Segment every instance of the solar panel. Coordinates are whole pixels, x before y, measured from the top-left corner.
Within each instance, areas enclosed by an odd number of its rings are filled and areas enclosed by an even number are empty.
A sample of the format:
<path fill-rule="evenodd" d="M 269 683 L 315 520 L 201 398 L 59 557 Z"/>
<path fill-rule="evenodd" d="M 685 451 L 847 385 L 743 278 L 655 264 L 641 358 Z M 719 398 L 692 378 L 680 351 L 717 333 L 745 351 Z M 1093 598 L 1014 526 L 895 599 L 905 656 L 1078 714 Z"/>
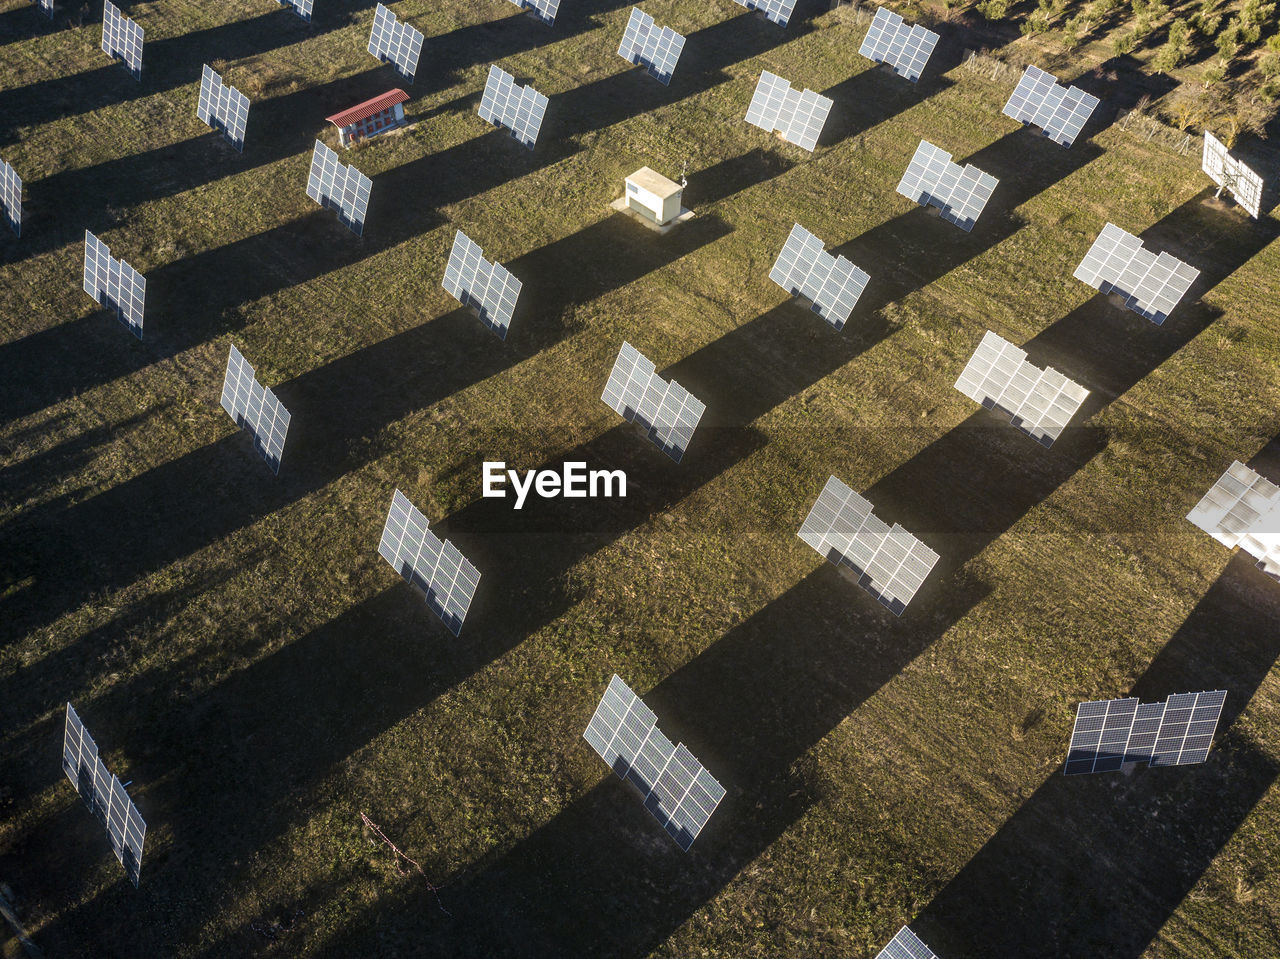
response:
<path fill-rule="evenodd" d="M 478 585 L 480 575 L 474 566 L 447 540 L 441 540 L 429 530 L 425 516 L 397 489 L 394 495 L 379 545 L 379 553 L 406 581 L 423 592 L 428 605 L 456 637 L 459 633 Z"/>
<path fill-rule="evenodd" d="M 1064 87 L 1058 84 L 1056 77 L 1034 66 L 1028 66 L 1002 112 L 1017 121 L 1039 127 L 1049 139 L 1064 147 L 1070 147 L 1100 102 L 1097 98 L 1075 87 Z"/>
<path fill-rule="evenodd" d="M 877 955 L 876 959 L 938 959 L 935 953 L 916 936 L 908 926 L 903 926 L 895 936 Z"/>
<path fill-rule="evenodd" d="M 557 13 L 560 0 L 511 0 L 516 6 L 526 10 L 533 14 L 547 25 L 553 25 Z"/>
<path fill-rule="evenodd" d="M 834 256 L 824 251 L 823 242 L 797 223 L 793 227 L 769 275 L 772 280 L 795 296 L 804 296 L 812 302 L 811 309 L 838 330 L 842 329 L 866 286 L 870 276 L 842 256 Z"/>
<path fill-rule="evenodd" d="M 903 76 L 914 82 L 918 81 L 939 39 L 939 35 L 917 24 L 908 26 L 901 16 L 881 6 L 877 11 L 859 52 L 863 56 L 876 62 L 888 64 L 899 76 Z"/>
<path fill-rule="evenodd" d="M 796 0 L 734 0 L 742 7 L 760 12 L 769 20 L 781 26 L 786 27 L 794 11 Z"/>
<path fill-rule="evenodd" d="M 423 34 L 406 23 L 402 23 L 384 4 L 378 3 L 368 45 L 368 52 L 382 61 L 390 63 L 409 83 L 413 82 L 423 42 Z"/>
<path fill-rule="evenodd" d="M 1069 775 L 1116 771 L 1127 762 L 1148 762 L 1151 767 L 1182 765 L 1203 762 L 1207 757 L 1225 698 L 1225 690 L 1170 695 L 1164 703 L 1140 704 L 1137 698 L 1079 703 L 1064 773 Z"/>
<path fill-rule="evenodd" d="M 357 235 L 362 235 L 371 187 L 371 180 L 363 175 L 352 165 L 345 165 L 340 162 L 336 153 L 318 139 L 315 144 L 307 186 L 307 195 L 323 207 L 335 211 L 340 222 Z"/>
<path fill-rule="evenodd" d="M 219 74 L 206 64 L 203 69 L 197 108 L 197 116 L 210 127 L 221 132 L 226 139 L 239 151 L 243 152 L 249 105 L 249 99 L 235 88 L 224 84 Z"/>
<path fill-rule="evenodd" d="M 682 744 L 673 745 L 656 727 L 656 716 L 615 673 L 583 734 L 585 739 L 619 777 L 632 783 L 644 796 L 644 806 L 686 853 L 725 794 L 725 790 Z"/>
<path fill-rule="evenodd" d="M 105 0 L 101 49 L 111 56 L 121 58 L 135 79 L 140 81 L 144 31 L 137 23 L 122 15 L 119 9 L 109 0 Z"/>
<path fill-rule="evenodd" d="M 106 829 L 112 848 L 134 886 L 138 887 L 146 826 L 136 807 L 116 777 L 109 772 L 99 757 L 98 749 L 71 704 L 67 703 L 65 723 L 62 769 L 90 810 Z"/>
<path fill-rule="evenodd" d="M 1239 461 L 1235 461 L 1188 515 L 1187 519 L 1229 549 L 1239 546 L 1258 561 L 1257 565 L 1273 578 L 1280 579 L 1280 488 Z"/>
<path fill-rule="evenodd" d="M 51 20 L 54 18 L 54 0 L 36 0 L 37 7 Z"/>
<path fill-rule="evenodd" d="M 831 99 L 806 89 L 802 92 L 793 90 L 788 81 L 767 71 L 762 72 L 745 118 L 747 122 L 769 132 L 777 131 L 788 141 L 810 151 L 814 150 L 833 103 Z"/>
<path fill-rule="evenodd" d="M 1051 447 L 1090 392 L 1051 368 L 1042 370 L 1027 362 L 1026 353 L 988 330 L 954 387 L 987 409 L 997 409 L 1009 415 L 1014 426 L 1036 439 L 1042 446 Z"/>
<path fill-rule="evenodd" d="M 16 235 L 21 236 L 22 206 L 22 181 L 11 164 L 0 159 L 0 207 L 3 211 L 5 220 Z"/>
<path fill-rule="evenodd" d="M 278 475 L 282 453 L 290 420 L 290 414 L 271 391 L 257 381 L 254 369 L 233 344 L 230 349 L 221 397 L 221 404 L 238 426 L 249 431 L 253 438 L 254 447 Z"/>
<path fill-rule="evenodd" d="M 1232 157 L 1226 146 L 1207 130 L 1204 133 L 1204 145 L 1202 157 L 1202 169 L 1219 187 L 1219 194 L 1225 189 L 1256 220 L 1260 215 L 1264 184 L 1261 176 L 1237 158 Z"/>
<path fill-rule="evenodd" d="M 145 279 L 126 262 L 111 257 L 109 247 L 86 229 L 85 238 L 84 289 L 101 305 L 116 312 L 117 316 L 138 338 L 142 338 L 145 299 Z"/>
<path fill-rule="evenodd" d="M 293 12 L 307 22 L 311 22 L 314 0 L 278 0 L 281 6 L 292 8 Z"/>
<path fill-rule="evenodd" d="M 624 342 L 602 394 L 602 400 L 629 421 L 638 423 L 647 430 L 649 439 L 676 462 L 680 462 L 706 407 L 675 381 L 667 382 L 655 374 L 655 365 L 628 343 Z"/>
<path fill-rule="evenodd" d="M 967 232 L 971 231 L 999 181 L 994 177 L 970 165 L 963 166 L 952 162 L 951 154 L 922 139 L 897 188 L 897 192 L 922 205 L 932 205 L 940 210 L 943 219 L 956 225 Z"/>
<path fill-rule="evenodd" d="M 505 340 L 522 285 L 504 266 L 484 259 L 482 249 L 461 231 L 457 231 L 443 280 L 443 286 L 452 295 L 465 305 L 475 309 L 484 323 L 501 338 Z"/>
<path fill-rule="evenodd" d="M 1200 271 L 1164 252 L 1155 254 L 1145 250 L 1138 238 L 1108 222 L 1074 273 L 1075 277 L 1105 294 L 1115 292 L 1122 298 L 1126 307 L 1158 325 L 1162 324 L 1199 275 Z"/>
<path fill-rule="evenodd" d="M 643 65 L 648 73 L 665 85 L 669 85 L 686 39 L 668 27 L 657 28 L 653 18 L 634 6 L 618 51 L 619 55 L 633 64 Z"/>
<path fill-rule="evenodd" d="M 835 565 L 850 567 L 859 577 L 859 584 L 896 615 L 900 616 L 938 560 L 939 555 L 896 523 L 892 528 L 872 514 L 872 504 L 832 475 L 805 520 L 798 534 L 801 539 Z"/>
<path fill-rule="evenodd" d="M 512 76 L 496 66 L 491 67 L 478 111 L 479 116 L 492 124 L 507 127 L 515 139 L 530 149 L 534 148 L 549 100 L 530 86 L 516 84 Z"/>

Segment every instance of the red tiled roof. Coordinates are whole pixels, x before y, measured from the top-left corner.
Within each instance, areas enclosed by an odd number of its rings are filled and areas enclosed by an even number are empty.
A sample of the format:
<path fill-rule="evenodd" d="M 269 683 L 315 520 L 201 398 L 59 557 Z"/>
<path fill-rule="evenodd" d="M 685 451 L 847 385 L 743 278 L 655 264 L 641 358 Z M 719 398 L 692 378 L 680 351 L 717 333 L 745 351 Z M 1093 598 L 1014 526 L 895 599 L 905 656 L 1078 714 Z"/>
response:
<path fill-rule="evenodd" d="M 398 104 L 406 102 L 410 99 L 406 91 L 396 88 L 346 110 L 326 118 L 326 120 L 342 128 L 373 116 Z"/>

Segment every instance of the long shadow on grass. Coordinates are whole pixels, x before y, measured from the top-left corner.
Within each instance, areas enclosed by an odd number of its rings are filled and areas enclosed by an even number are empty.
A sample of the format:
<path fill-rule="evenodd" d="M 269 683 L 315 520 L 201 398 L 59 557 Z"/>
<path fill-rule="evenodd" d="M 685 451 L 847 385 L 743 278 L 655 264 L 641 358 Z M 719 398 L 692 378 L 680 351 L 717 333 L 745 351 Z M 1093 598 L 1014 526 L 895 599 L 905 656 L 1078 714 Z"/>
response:
<path fill-rule="evenodd" d="M 1090 956 L 1102 959 L 1137 959 L 1277 777 L 1278 765 L 1241 731 L 1230 728 L 1280 655 L 1280 618 L 1267 591 L 1275 586 L 1242 555 L 1235 557 L 1129 693 L 1146 701 L 1163 699 L 1170 693 L 1220 688 L 1228 691 L 1217 744 L 1204 765 L 1073 777 L 1056 772 L 940 892 L 918 920 L 918 930 L 943 955 L 961 959 L 995 955 L 1027 957 Z"/>

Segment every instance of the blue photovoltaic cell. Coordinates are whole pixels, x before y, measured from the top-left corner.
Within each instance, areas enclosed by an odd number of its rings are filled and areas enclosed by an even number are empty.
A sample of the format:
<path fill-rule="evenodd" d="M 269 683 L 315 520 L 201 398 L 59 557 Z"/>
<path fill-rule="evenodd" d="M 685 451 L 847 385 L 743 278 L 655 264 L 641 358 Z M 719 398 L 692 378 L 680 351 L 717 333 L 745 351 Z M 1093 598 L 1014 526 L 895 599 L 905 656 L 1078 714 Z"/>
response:
<path fill-rule="evenodd" d="M 812 302 L 812 310 L 838 330 L 842 329 L 866 286 L 870 276 L 842 256 L 837 257 L 825 252 L 822 241 L 797 223 L 792 230 L 770 273 L 770 279 L 795 296 L 804 296 Z"/>
<path fill-rule="evenodd" d="M 335 211 L 340 222 L 357 235 L 362 235 L 371 187 L 371 180 L 362 174 L 353 166 L 345 165 L 340 162 L 336 153 L 318 139 L 315 144 L 307 186 L 307 195 L 325 208 Z"/>
<path fill-rule="evenodd" d="M 480 117 L 493 124 L 508 128 L 515 139 L 530 149 L 534 149 L 549 100 L 530 86 L 522 86 L 515 83 L 513 77 L 496 66 L 491 66 L 478 111 Z"/>
<path fill-rule="evenodd" d="M 84 290 L 101 305 L 116 312 L 117 316 L 138 338 L 142 339 L 145 301 L 145 279 L 125 261 L 111 257 L 109 247 L 86 229 L 85 236 L 85 256 L 83 278 Z"/>
<path fill-rule="evenodd" d="M 740 6 L 760 12 L 769 20 L 781 26 L 786 27 L 794 11 L 796 0 L 735 0 Z"/>
<path fill-rule="evenodd" d="M 484 323 L 502 339 L 506 337 L 522 285 L 504 266 L 484 259 L 483 250 L 461 231 L 457 231 L 443 280 L 443 286 L 452 295 L 465 305 L 475 309 Z"/>
<path fill-rule="evenodd" d="M 203 68 L 201 85 L 197 106 L 197 116 L 213 129 L 219 131 L 239 151 L 243 152 L 249 105 L 247 97 L 233 87 L 224 84 L 219 74 L 206 64 Z"/>
<path fill-rule="evenodd" d="M 877 955 L 876 959 L 938 959 L 935 953 L 907 926 L 903 926 L 895 936 Z"/>
<path fill-rule="evenodd" d="M 12 165 L 0 159 L 0 209 L 3 213 L 6 222 L 16 235 L 21 236 L 22 208 L 22 180 L 17 174 Z"/>
<path fill-rule="evenodd" d="M 409 83 L 413 82 L 424 39 L 423 34 L 408 24 L 400 22 L 395 15 L 383 4 L 378 3 L 368 45 L 368 52 L 382 61 L 390 63 Z"/>
<path fill-rule="evenodd" d="M 1064 147 L 1070 147 L 1099 103 L 1099 99 L 1075 87 L 1066 88 L 1058 84 L 1054 76 L 1029 64 L 1002 112 L 1020 122 L 1040 127 L 1048 138 Z"/>
<path fill-rule="evenodd" d="M 680 462 L 706 406 L 690 394 L 679 383 L 666 381 L 656 375 L 654 364 L 628 343 L 624 342 L 603 392 L 602 400 L 629 421 L 640 423 L 648 432 L 649 438 L 676 462 Z"/>
<path fill-rule="evenodd" d="M 1139 239 L 1111 223 L 1107 223 L 1073 275 L 1104 294 L 1116 293 L 1124 302 L 1125 307 L 1152 322 L 1161 326 L 1201 272 L 1165 252 L 1155 254 L 1145 249 Z"/>
<path fill-rule="evenodd" d="M 113 57 L 121 58 L 135 79 L 140 80 L 142 61 L 144 31 L 137 23 L 122 15 L 119 9 L 109 0 L 104 0 L 103 31 L 101 49 Z"/>
<path fill-rule="evenodd" d="M 971 165 L 962 166 L 951 161 L 951 154 L 922 139 L 896 191 L 922 205 L 931 205 L 940 209 L 943 219 L 956 225 L 967 232 L 971 231 L 998 183 L 997 179 Z"/>
<path fill-rule="evenodd" d="M 425 516 L 397 489 L 384 527 L 378 552 L 408 582 L 423 592 L 428 605 L 455 636 L 459 634 L 478 585 L 480 575 L 474 566 L 447 540 L 441 540 L 430 530 Z"/>
<path fill-rule="evenodd" d="M 553 24 L 557 13 L 560 0 L 510 0 L 518 7 L 527 10 L 548 26 Z"/>
<path fill-rule="evenodd" d="M 794 91 L 788 80 L 763 70 L 745 117 L 746 122 L 772 133 L 777 131 L 788 141 L 811 152 L 816 148 L 818 139 L 833 104 L 832 100 L 811 90 Z"/>
<path fill-rule="evenodd" d="M 278 475 L 284 445 L 291 416 L 271 391 L 257 381 L 254 369 L 233 344 L 230 349 L 221 398 L 221 404 L 238 426 L 248 430 L 252 436 L 255 448 Z"/>
<path fill-rule="evenodd" d="M 898 75 L 903 76 L 914 82 L 918 81 L 939 38 L 937 34 L 918 25 L 908 26 L 901 16 L 881 6 L 877 11 L 859 52 L 863 56 L 876 62 L 888 64 Z"/>
<path fill-rule="evenodd" d="M 665 85 L 669 85 L 686 39 L 668 27 L 657 28 L 653 18 L 637 7 L 633 9 L 617 53 L 633 64 L 643 65 L 650 75 Z"/>
<path fill-rule="evenodd" d="M 1226 694 L 1223 690 L 1170 695 L 1164 703 L 1140 704 L 1137 698 L 1079 703 L 1064 773 L 1068 775 L 1115 771 L 1128 762 L 1147 762 L 1152 766 L 1182 765 L 1202 762 L 1207 758 Z"/>
<path fill-rule="evenodd" d="M 278 0 L 281 6 L 290 7 L 296 15 L 308 22 L 312 19 L 313 4 L 315 0 Z"/>

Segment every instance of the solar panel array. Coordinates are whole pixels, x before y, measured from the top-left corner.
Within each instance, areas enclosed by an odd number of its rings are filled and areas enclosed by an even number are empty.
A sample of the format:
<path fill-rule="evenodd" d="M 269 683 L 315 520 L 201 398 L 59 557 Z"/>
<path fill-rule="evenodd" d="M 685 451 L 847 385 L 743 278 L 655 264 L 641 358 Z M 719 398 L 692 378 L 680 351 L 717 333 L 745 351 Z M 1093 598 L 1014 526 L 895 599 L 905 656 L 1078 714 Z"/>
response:
<path fill-rule="evenodd" d="M 1121 296 L 1126 307 L 1158 325 L 1162 324 L 1199 275 L 1199 271 L 1165 252 L 1155 254 L 1145 250 L 1137 237 L 1108 222 L 1074 273 L 1075 277 L 1105 294 L 1114 292 Z"/>
<path fill-rule="evenodd" d="M 685 37 L 666 27 L 657 28 L 653 18 L 634 6 L 618 50 L 619 55 L 633 64 L 643 65 L 650 75 L 665 85 L 669 84 L 685 43 Z"/>
<path fill-rule="evenodd" d="M 915 935 L 908 926 L 903 926 L 890 942 L 878 953 L 876 959 L 938 959 L 937 955 Z"/>
<path fill-rule="evenodd" d="M 795 296 L 803 296 L 812 301 L 812 310 L 838 330 L 842 329 L 866 286 L 870 276 L 842 256 L 834 256 L 824 251 L 823 242 L 797 223 L 793 227 L 769 275 L 772 280 Z"/>
<path fill-rule="evenodd" d="M 197 116 L 210 127 L 221 132 L 226 139 L 239 151 L 243 152 L 249 105 L 249 99 L 235 88 L 224 84 L 219 74 L 206 64 L 203 69 L 197 108 Z"/>
<path fill-rule="evenodd" d="M 742 7 L 760 12 L 769 20 L 786 28 L 794 11 L 796 0 L 734 0 Z"/>
<path fill-rule="evenodd" d="M 529 11 L 549 26 L 554 23 L 560 0 L 511 0 L 516 6 Z"/>
<path fill-rule="evenodd" d="M 413 82 L 424 38 L 422 33 L 406 23 L 402 23 L 387 7 L 379 3 L 376 10 L 367 51 L 378 59 L 390 63 L 409 83 Z"/>
<path fill-rule="evenodd" d="M 896 615 L 901 615 L 940 557 L 936 553 L 899 525 L 890 527 L 873 514 L 871 504 L 835 477 L 831 476 L 805 520 L 798 534 L 801 539 L 834 564 L 847 566 L 859 575 L 859 584 Z"/>
<path fill-rule="evenodd" d="M 362 174 L 353 166 L 345 165 L 339 161 L 336 153 L 321 141 L 316 140 L 307 186 L 307 195 L 323 207 L 335 211 L 340 222 L 357 235 L 362 235 L 371 187 L 371 180 Z"/>
<path fill-rule="evenodd" d="M 441 540 L 429 530 L 425 517 L 398 488 L 394 495 L 379 546 L 379 553 L 406 581 L 424 592 L 427 604 L 455 636 L 459 634 L 478 585 L 480 575 L 474 566 L 447 540 Z"/>
<path fill-rule="evenodd" d="M 125 261 L 112 258 L 109 247 L 86 229 L 85 238 L 84 289 L 101 305 L 115 311 L 119 320 L 127 325 L 138 338 L 142 339 L 145 300 L 145 279 Z"/>
<path fill-rule="evenodd" d="M 64 772 L 90 810 L 105 827 L 113 849 L 134 886 L 138 887 L 146 826 L 136 807 L 115 775 L 109 772 L 99 757 L 98 749 L 71 704 L 67 702 L 62 765 Z"/>
<path fill-rule="evenodd" d="M 1113 771 L 1120 769 L 1125 762 L 1148 762 L 1151 767 L 1182 765 L 1202 762 L 1207 758 L 1226 694 L 1223 690 L 1170 695 L 1163 703 L 1140 704 L 1137 698 L 1086 702 L 1079 704 L 1064 773 L 1068 775 Z"/>
<path fill-rule="evenodd" d="M 1256 219 L 1260 216 L 1264 185 L 1262 177 L 1240 160 L 1232 156 L 1226 146 L 1207 130 L 1204 133 L 1204 146 L 1202 156 L 1202 169 L 1220 187 L 1228 191 L 1239 204 Z"/>
<path fill-rule="evenodd" d="M 644 796 L 644 806 L 684 851 L 688 850 L 725 794 L 725 790 L 682 744 L 673 745 L 656 727 L 656 716 L 615 673 L 612 678 L 584 734 L 584 738 L 621 778 L 634 784 Z"/>
<path fill-rule="evenodd" d="M 507 127 L 515 139 L 530 149 L 534 148 L 548 104 L 548 98 L 534 90 L 532 86 L 516 84 L 513 77 L 495 65 L 491 67 L 478 111 L 480 117 L 493 124 Z"/>
<path fill-rule="evenodd" d="M 16 235 L 21 236 L 22 208 L 22 181 L 11 164 L 0 159 L 0 208 L 3 212 L 5 220 Z"/>
<path fill-rule="evenodd" d="M 955 388 L 987 409 L 998 409 L 1010 415 L 1013 425 L 1034 438 L 1046 448 L 1053 444 L 1090 392 L 1051 368 L 1040 369 L 1026 361 L 1026 353 L 989 330 L 955 384 Z"/>
<path fill-rule="evenodd" d="M 108 0 L 104 0 L 103 31 L 101 49 L 113 57 L 117 57 L 123 60 L 136 80 L 140 80 L 144 31 L 138 24 L 123 15 L 117 7 Z"/>
<path fill-rule="evenodd" d="M 877 11 L 859 52 L 863 56 L 876 62 L 889 64 L 897 74 L 915 82 L 919 80 L 939 39 L 939 35 L 917 24 L 908 26 L 901 16 L 881 6 Z"/>
<path fill-rule="evenodd" d="M 314 0 L 278 0 L 281 6 L 291 7 L 296 14 L 307 22 L 311 22 Z"/>
<path fill-rule="evenodd" d="M 942 218 L 966 231 L 971 231 L 999 181 L 994 177 L 970 165 L 963 166 L 952 162 L 951 154 L 922 139 L 897 188 L 897 192 L 922 205 L 933 205 L 941 211 Z"/>
<path fill-rule="evenodd" d="M 681 460 L 705 409 L 704 405 L 675 381 L 667 382 L 656 374 L 655 365 L 628 343 L 624 342 L 605 387 L 601 400 L 629 421 L 639 423 L 648 430 L 648 436 L 660 449 L 677 462 Z"/>
<path fill-rule="evenodd" d="M 1235 461 L 1188 515 L 1187 519 L 1228 548 L 1239 547 L 1259 561 L 1257 565 L 1272 577 L 1280 579 L 1280 488 L 1239 461 Z"/>
<path fill-rule="evenodd" d="M 504 266 L 484 259 L 482 248 L 459 230 L 456 234 L 442 284 L 447 291 L 465 305 L 476 309 L 484 323 L 502 339 L 506 337 L 522 285 Z"/>
<path fill-rule="evenodd" d="M 747 122 L 770 132 L 779 131 L 787 141 L 810 151 L 814 150 L 833 103 L 831 99 L 806 88 L 803 92 L 793 90 L 788 81 L 767 71 L 762 72 L 745 118 Z"/>
<path fill-rule="evenodd" d="M 221 397 L 221 404 L 238 426 L 248 430 L 253 437 L 254 447 L 263 457 L 274 472 L 278 474 L 290 419 L 290 414 L 271 391 L 257 381 L 254 369 L 233 344 L 230 349 Z"/>
<path fill-rule="evenodd" d="M 1023 123 L 1039 127 L 1049 139 L 1064 147 L 1070 147 L 1100 102 L 1098 98 L 1076 87 L 1065 87 L 1057 83 L 1056 77 L 1037 67 L 1029 65 L 1003 109 L 1004 114 Z"/>

